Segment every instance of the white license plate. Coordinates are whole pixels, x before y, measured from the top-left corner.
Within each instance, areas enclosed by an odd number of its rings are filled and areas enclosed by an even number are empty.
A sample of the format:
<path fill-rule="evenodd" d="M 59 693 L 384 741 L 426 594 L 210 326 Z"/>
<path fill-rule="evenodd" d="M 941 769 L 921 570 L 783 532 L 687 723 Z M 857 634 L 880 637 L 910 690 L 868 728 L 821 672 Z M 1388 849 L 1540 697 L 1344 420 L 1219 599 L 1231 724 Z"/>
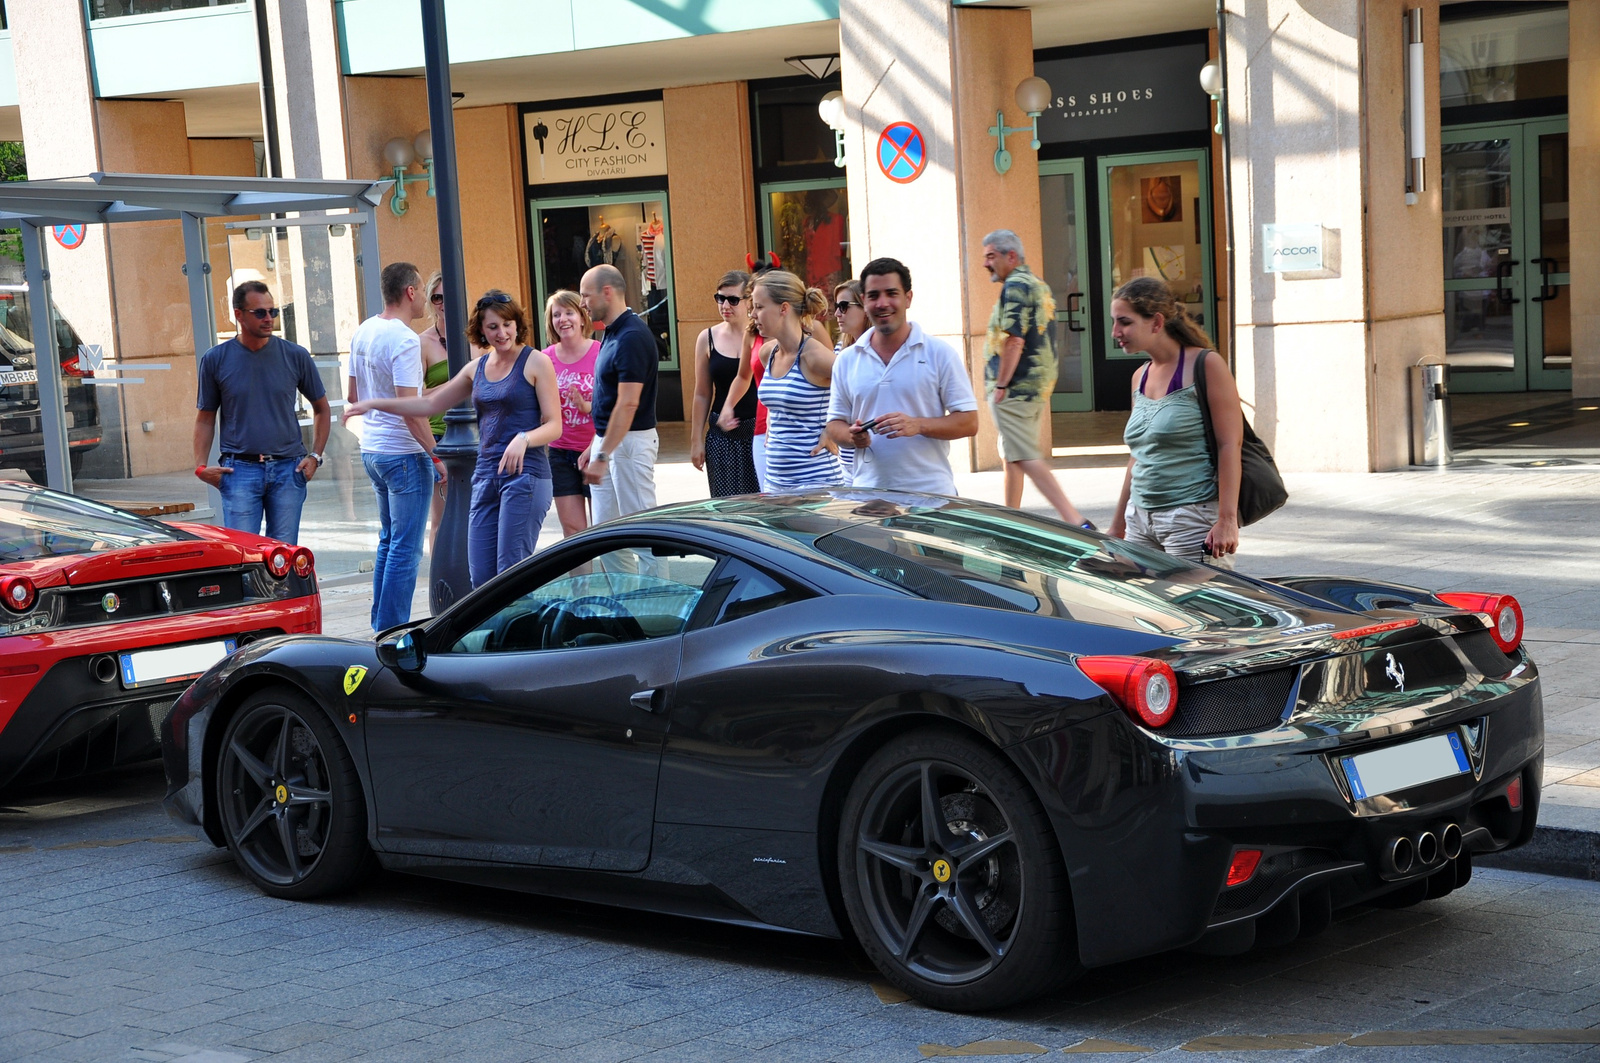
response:
<path fill-rule="evenodd" d="M 0 373 L 0 386 L 37 383 L 37 372 L 33 370 L 25 370 L 23 371 L 9 371 Z"/>
<path fill-rule="evenodd" d="M 229 639 L 120 654 L 123 687 L 127 688 L 193 679 L 197 677 L 236 648 L 235 640 Z"/>
<path fill-rule="evenodd" d="M 1339 759 L 1355 799 L 1371 798 L 1469 772 L 1471 767 L 1458 732 L 1452 732 Z"/>

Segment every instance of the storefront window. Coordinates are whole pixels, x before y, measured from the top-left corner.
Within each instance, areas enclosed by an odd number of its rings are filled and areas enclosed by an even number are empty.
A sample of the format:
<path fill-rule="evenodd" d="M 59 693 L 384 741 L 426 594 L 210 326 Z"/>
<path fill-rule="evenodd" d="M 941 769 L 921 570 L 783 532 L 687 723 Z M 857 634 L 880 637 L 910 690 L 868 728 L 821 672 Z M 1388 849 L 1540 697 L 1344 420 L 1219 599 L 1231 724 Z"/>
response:
<path fill-rule="evenodd" d="M 1198 159 L 1193 157 L 1105 166 L 1104 176 L 1108 278 L 1111 290 L 1136 277 L 1151 276 L 1165 280 L 1192 317 L 1209 332 L 1213 330 L 1209 312 L 1205 191 Z M 1107 353 L 1116 358 L 1122 352 L 1114 350 Z"/>
<path fill-rule="evenodd" d="M 802 277 L 808 286 L 818 288 L 831 298 L 833 286 L 853 276 L 849 249 L 848 202 L 843 181 L 825 184 L 802 187 L 764 186 L 768 229 L 764 246 L 777 253 L 782 267 Z"/>
<path fill-rule="evenodd" d="M 91 0 L 90 7 L 91 20 L 99 20 L 117 18 L 133 15 L 139 15 L 241 4 L 246 0 Z"/>
<path fill-rule="evenodd" d="M 1529 6 L 1531 10 L 1442 21 L 1440 28 L 1441 107 L 1449 108 L 1567 95 L 1568 17 L 1566 5 L 1555 6 Z"/>
<path fill-rule="evenodd" d="M 551 293 L 563 289 L 577 291 L 584 272 L 595 265 L 613 264 L 626 280 L 628 305 L 645 320 L 656 338 L 663 363 L 673 359 L 669 234 L 663 198 L 639 199 L 534 202 L 533 209 L 541 236 L 538 304 L 535 308 L 543 331 L 543 302 Z M 553 337 L 544 337 L 545 344 L 556 342 Z"/>

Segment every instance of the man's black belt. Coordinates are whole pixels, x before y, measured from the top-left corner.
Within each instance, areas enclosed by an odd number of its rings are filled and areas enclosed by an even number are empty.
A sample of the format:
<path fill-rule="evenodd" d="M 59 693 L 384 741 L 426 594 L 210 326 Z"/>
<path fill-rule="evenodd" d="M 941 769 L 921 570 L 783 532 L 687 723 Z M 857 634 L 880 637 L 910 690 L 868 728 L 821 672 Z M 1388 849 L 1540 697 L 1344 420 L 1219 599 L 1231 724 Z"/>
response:
<path fill-rule="evenodd" d="M 254 463 L 265 463 L 278 460 L 287 460 L 295 458 L 295 455 L 276 455 L 253 453 L 230 453 L 219 456 Z"/>

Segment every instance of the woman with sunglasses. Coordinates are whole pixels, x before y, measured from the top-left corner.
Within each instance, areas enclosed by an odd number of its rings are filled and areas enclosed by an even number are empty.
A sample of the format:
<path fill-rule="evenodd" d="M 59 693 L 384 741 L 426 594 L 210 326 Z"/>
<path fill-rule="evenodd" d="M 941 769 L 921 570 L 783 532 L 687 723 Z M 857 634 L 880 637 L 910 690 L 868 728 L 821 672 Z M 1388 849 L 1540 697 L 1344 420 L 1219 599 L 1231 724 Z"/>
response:
<path fill-rule="evenodd" d="M 430 394 L 413 398 L 362 400 L 348 408 L 350 416 L 373 409 L 404 415 L 435 415 L 471 398 L 477 411 L 480 441 L 469 512 L 468 555 L 470 580 L 475 588 L 535 552 L 541 525 L 551 505 L 553 490 L 546 446 L 560 436 L 563 426 L 555 370 L 548 356 L 525 343 L 529 328 L 524 310 L 505 292 L 493 289 L 476 303 L 467 330 L 468 340 L 476 347 L 491 349 Z"/>
<path fill-rule="evenodd" d="M 836 285 L 833 292 L 833 311 L 838 330 L 838 337 L 834 347 L 836 356 L 862 336 L 870 326 L 863 304 L 859 280 L 852 279 Z M 855 454 L 853 447 L 846 447 L 839 450 L 840 462 L 847 482 L 852 480 Z"/>
<path fill-rule="evenodd" d="M 730 271 L 720 279 L 714 298 L 722 321 L 703 330 L 696 341 L 695 354 L 696 377 L 690 442 L 692 464 L 706 472 L 712 498 L 753 493 L 760 491 L 753 455 L 757 397 L 753 388 L 733 407 L 740 423 L 730 431 L 707 423 L 710 411 L 722 409 L 732 382 L 737 378 L 749 322 L 744 293 L 750 275 L 742 271 Z"/>
<path fill-rule="evenodd" d="M 443 330 L 445 319 L 442 271 L 435 271 L 428 279 L 425 289 L 428 294 L 427 311 L 432 325 L 419 336 L 424 370 L 422 394 L 427 395 L 448 381 L 449 373 L 447 342 Z M 446 474 L 443 464 L 436 458 L 434 463 L 435 475 L 435 487 L 431 501 L 429 542 L 431 547 L 442 521 L 442 515 L 447 492 Z M 443 438 L 446 428 L 442 414 L 430 418 L 430 426 L 436 442 Z"/>
<path fill-rule="evenodd" d="M 543 350 L 554 366 L 562 407 L 563 434 L 550 446 L 554 501 L 565 538 L 588 527 L 587 501 L 590 495 L 577 461 L 593 440 L 592 398 L 600 342 L 592 338 L 592 323 L 578 293 L 565 289 L 554 292 L 547 300 L 545 311 L 547 334 L 558 341 Z"/>

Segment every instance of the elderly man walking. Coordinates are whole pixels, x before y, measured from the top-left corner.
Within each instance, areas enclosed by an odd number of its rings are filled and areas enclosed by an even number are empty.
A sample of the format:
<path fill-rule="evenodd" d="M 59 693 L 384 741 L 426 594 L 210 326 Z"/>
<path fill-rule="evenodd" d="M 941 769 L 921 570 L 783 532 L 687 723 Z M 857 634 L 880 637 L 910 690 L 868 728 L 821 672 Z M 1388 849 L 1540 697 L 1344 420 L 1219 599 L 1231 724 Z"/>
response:
<path fill-rule="evenodd" d="M 1056 310 L 1051 289 L 1025 265 L 1023 244 L 1013 231 L 1001 229 L 983 237 L 983 263 L 994 282 L 1002 286 L 987 328 L 985 379 L 990 409 L 998 429 L 1000 454 L 1004 463 L 1005 505 L 1020 509 L 1024 475 L 1031 479 L 1064 521 L 1091 529 L 1095 526 L 1073 505 L 1059 485 L 1040 448 L 1041 421 L 1048 412 L 1057 377 L 1057 363 L 1051 336 Z"/>
<path fill-rule="evenodd" d="M 647 325 L 627 306 L 625 277 L 614 266 L 602 264 L 589 269 L 581 278 L 579 294 L 594 324 L 604 327 L 604 337 L 596 360 L 591 409 L 595 435 L 589 447 L 578 460 L 591 491 L 594 524 L 656 506 L 654 471 L 659 444 L 656 422 L 658 356 L 656 343 Z"/>

